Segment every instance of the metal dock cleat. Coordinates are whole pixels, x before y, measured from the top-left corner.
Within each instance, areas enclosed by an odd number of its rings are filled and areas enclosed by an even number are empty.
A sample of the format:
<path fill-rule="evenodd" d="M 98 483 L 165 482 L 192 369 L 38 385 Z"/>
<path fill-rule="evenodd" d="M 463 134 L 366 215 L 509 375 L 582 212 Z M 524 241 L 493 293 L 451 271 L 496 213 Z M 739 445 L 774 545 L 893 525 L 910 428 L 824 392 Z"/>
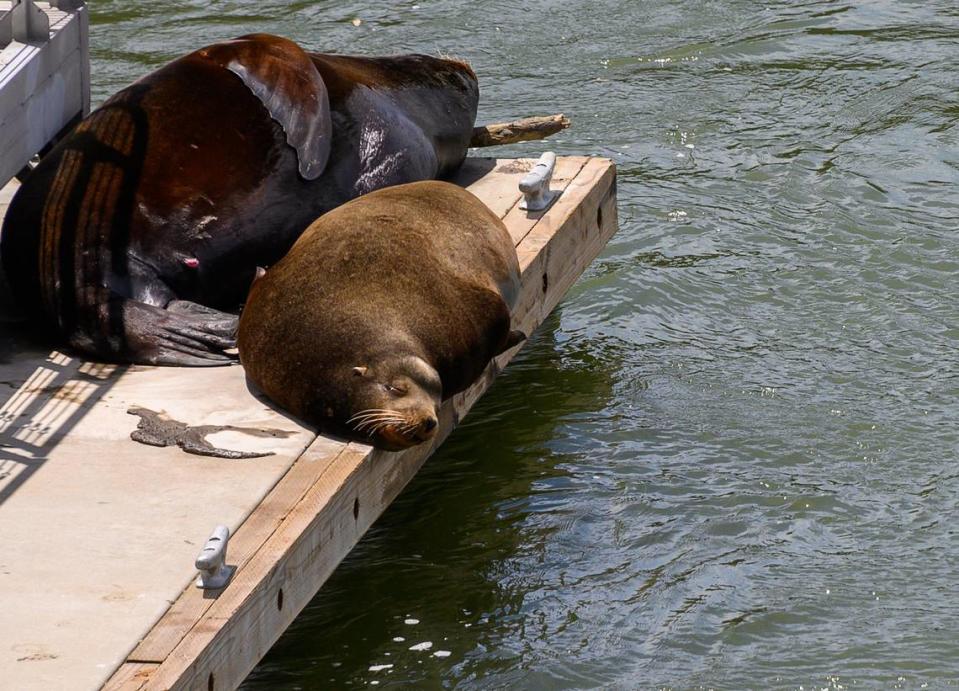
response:
<path fill-rule="evenodd" d="M 548 208 L 559 195 L 560 191 L 551 191 L 549 187 L 556 163 L 556 155 L 552 152 L 544 152 L 533 168 L 519 183 L 519 190 L 524 193 L 524 198 L 520 203 L 520 209 L 532 212 L 542 211 Z"/>
<path fill-rule="evenodd" d="M 226 555 L 230 532 L 228 527 L 224 525 L 219 525 L 215 529 L 196 559 L 195 566 L 201 572 L 196 582 L 196 587 L 204 589 L 218 589 L 226 586 L 235 571 L 236 567 L 226 565 Z"/>

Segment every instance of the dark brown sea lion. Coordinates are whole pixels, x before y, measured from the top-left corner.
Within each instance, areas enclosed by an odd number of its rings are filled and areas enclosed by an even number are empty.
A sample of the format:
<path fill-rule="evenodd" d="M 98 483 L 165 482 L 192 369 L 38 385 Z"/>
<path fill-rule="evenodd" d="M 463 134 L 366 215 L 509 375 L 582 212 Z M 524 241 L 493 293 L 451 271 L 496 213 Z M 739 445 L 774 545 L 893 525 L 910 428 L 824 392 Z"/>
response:
<path fill-rule="evenodd" d="M 241 360 L 251 381 L 278 405 L 323 430 L 395 451 L 429 439 L 435 434 L 439 403 L 474 383 L 492 358 L 520 342 L 525 336 L 510 329 L 510 311 L 519 292 L 519 269 L 515 250 L 503 222 L 472 194 L 452 184 L 434 181 L 413 183 L 373 192 L 319 218 L 308 228 L 285 257 L 254 283 L 240 319 L 238 338 Z"/>
<path fill-rule="evenodd" d="M 110 98 L 45 157 L 16 194 L 3 227 L 0 255 L 17 301 L 25 311 L 72 346 L 95 358 L 148 364 L 213 365 L 231 361 L 223 351 L 233 346 L 236 317 L 221 310 L 235 309 L 246 295 L 257 266 L 269 265 L 282 257 L 306 226 L 323 213 L 359 195 L 384 186 L 444 176 L 455 170 L 466 155 L 479 97 L 475 74 L 465 63 L 419 55 L 372 58 L 307 53 L 288 39 L 258 34 L 208 46 L 166 65 Z"/>

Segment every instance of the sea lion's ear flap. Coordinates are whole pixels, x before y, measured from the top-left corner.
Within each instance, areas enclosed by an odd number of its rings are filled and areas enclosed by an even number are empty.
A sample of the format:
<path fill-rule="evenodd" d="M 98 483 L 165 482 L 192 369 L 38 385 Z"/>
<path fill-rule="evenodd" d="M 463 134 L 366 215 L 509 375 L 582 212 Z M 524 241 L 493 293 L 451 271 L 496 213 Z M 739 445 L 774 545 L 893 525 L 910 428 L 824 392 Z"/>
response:
<path fill-rule="evenodd" d="M 527 340 L 527 336 L 524 332 L 517 330 L 511 330 L 503 346 L 497 354 L 498 355 L 508 351 Z"/>
<path fill-rule="evenodd" d="M 363 377 L 367 375 L 368 368 L 364 366 L 357 366 L 352 368 L 352 373 L 353 371 L 354 376 Z"/>
<path fill-rule="evenodd" d="M 313 180 L 320 176 L 325 168 L 330 155 L 332 131 L 332 123 L 327 89 L 322 77 L 306 52 L 293 42 L 283 38 L 266 34 L 253 34 L 205 48 L 205 56 L 211 58 L 238 76 L 267 109 L 270 115 L 283 129 L 287 143 L 296 151 L 299 172 L 304 179 Z"/>

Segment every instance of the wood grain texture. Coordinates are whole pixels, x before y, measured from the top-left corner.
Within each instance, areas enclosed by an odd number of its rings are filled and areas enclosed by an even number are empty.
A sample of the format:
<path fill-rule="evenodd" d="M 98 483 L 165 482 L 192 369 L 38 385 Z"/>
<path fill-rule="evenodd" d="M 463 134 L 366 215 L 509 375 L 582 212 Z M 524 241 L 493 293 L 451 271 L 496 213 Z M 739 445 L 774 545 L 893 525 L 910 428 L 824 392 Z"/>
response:
<path fill-rule="evenodd" d="M 183 689 L 236 687 L 264 655 L 367 530 L 409 482 L 429 456 L 441 444 L 515 354 L 515 350 L 498 357 L 471 388 L 443 403 L 438 434 L 431 442 L 397 454 L 318 437 L 239 529 L 231 542 L 228 562 L 240 566 L 232 582 L 213 598 L 206 598 L 190 585 L 107 684 L 107 688 Z M 472 161 L 462 173 L 475 178 L 468 187 L 502 216 L 519 243 L 517 249 L 523 271 L 522 290 L 514 321 L 529 333 L 540 324 L 616 230 L 615 167 L 606 159 L 560 158 L 554 187 L 565 189 L 563 196 L 544 214 L 512 213 L 519 197 L 515 184 L 534 161 Z M 138 664 L 136 680 L 142 687 L 113 686 L 126 681 L 132 664 Z"/>
<path fill-rule="evenodd" d="M 120 666 L 120 667 L 103 688 L 106 691 L 139 691 L 148 680 L 150 676 L 156 669 L 158 665 L 154 663 L 143 663 L 127 662 Z"/>

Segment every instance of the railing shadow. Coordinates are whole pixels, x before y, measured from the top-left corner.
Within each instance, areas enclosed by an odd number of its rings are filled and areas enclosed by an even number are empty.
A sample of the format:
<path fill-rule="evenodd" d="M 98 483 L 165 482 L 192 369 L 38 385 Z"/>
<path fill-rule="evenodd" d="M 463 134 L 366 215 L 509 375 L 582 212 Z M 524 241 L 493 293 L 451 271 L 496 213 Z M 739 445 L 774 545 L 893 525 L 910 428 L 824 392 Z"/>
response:
<path fill-rule="evenodd" d="M 59 352 L 45 349 L 27 335 L 22 327 L 0 323 L 0 444 L 0 507 L 42 467 L 58 444 L 68 436 L 112 387 L 126 368 L 121 366 L 89 362 Z"/>
<path fill-rule="evenodd" d="M 125 368 L 89 362 L 50 348 L 49 343 L 37 340 L 26 326 L 16 321 L 18 315 L 9 313 L 15 302 L 10 296 L 8 282 L 0 275 L 0 506 L 25 484 L 43 465 L 60 442 L 70 434 L 120 377 Z M 120 115 L 130 128 L 129 154 L 123 155 L 97 139 L 99 130 L 89 129 L 53 150 L 41 165 L 56 166 L 66 153 L 91 152 L 83 158 L 70 194 L 62 203 L 64 233 L 75 232 L 83 205 L 90 193 L 96 166 L 110 164 L 123 170 L 122 185 L 115 204 L 103 218 L 105 223 L 120 227 L 131 223 L 134 192 L 146 150 L 147 126 L 140 104 L 145 89 L 133 88 L 98 111 L 103 119 Z M 21 265 L 7 262 L 11 274 L 9 282 L 20 286 L 25 295 L 39 295 L 38 277 Z M 97 228 L 102 235 L 121 239 L 114 242 L 112 254 L 115 261 L 126 255 L 125 239 L 129 233 L 114 232 L 112 227 Z M 11 192 L 7 187 L 0 195 L 0 214 L 4 213 Z M 40 307 L 21 300 L 19 309 L 27 313 Z M 39 235 L 23 232 L 24 243 L 37 243 Z M 61 303 L 74 307 L 78 300 L 68 294 Z M 39 213 L 32 216 L 26 213 L 27 222 L 34 222 Z M 43 209 L 50 199 L 45 196 L 39 203 Z M 36 256 L 25 250 L 18 258 Z M 20 276 L 12 276 L 15 267 Z"/>

